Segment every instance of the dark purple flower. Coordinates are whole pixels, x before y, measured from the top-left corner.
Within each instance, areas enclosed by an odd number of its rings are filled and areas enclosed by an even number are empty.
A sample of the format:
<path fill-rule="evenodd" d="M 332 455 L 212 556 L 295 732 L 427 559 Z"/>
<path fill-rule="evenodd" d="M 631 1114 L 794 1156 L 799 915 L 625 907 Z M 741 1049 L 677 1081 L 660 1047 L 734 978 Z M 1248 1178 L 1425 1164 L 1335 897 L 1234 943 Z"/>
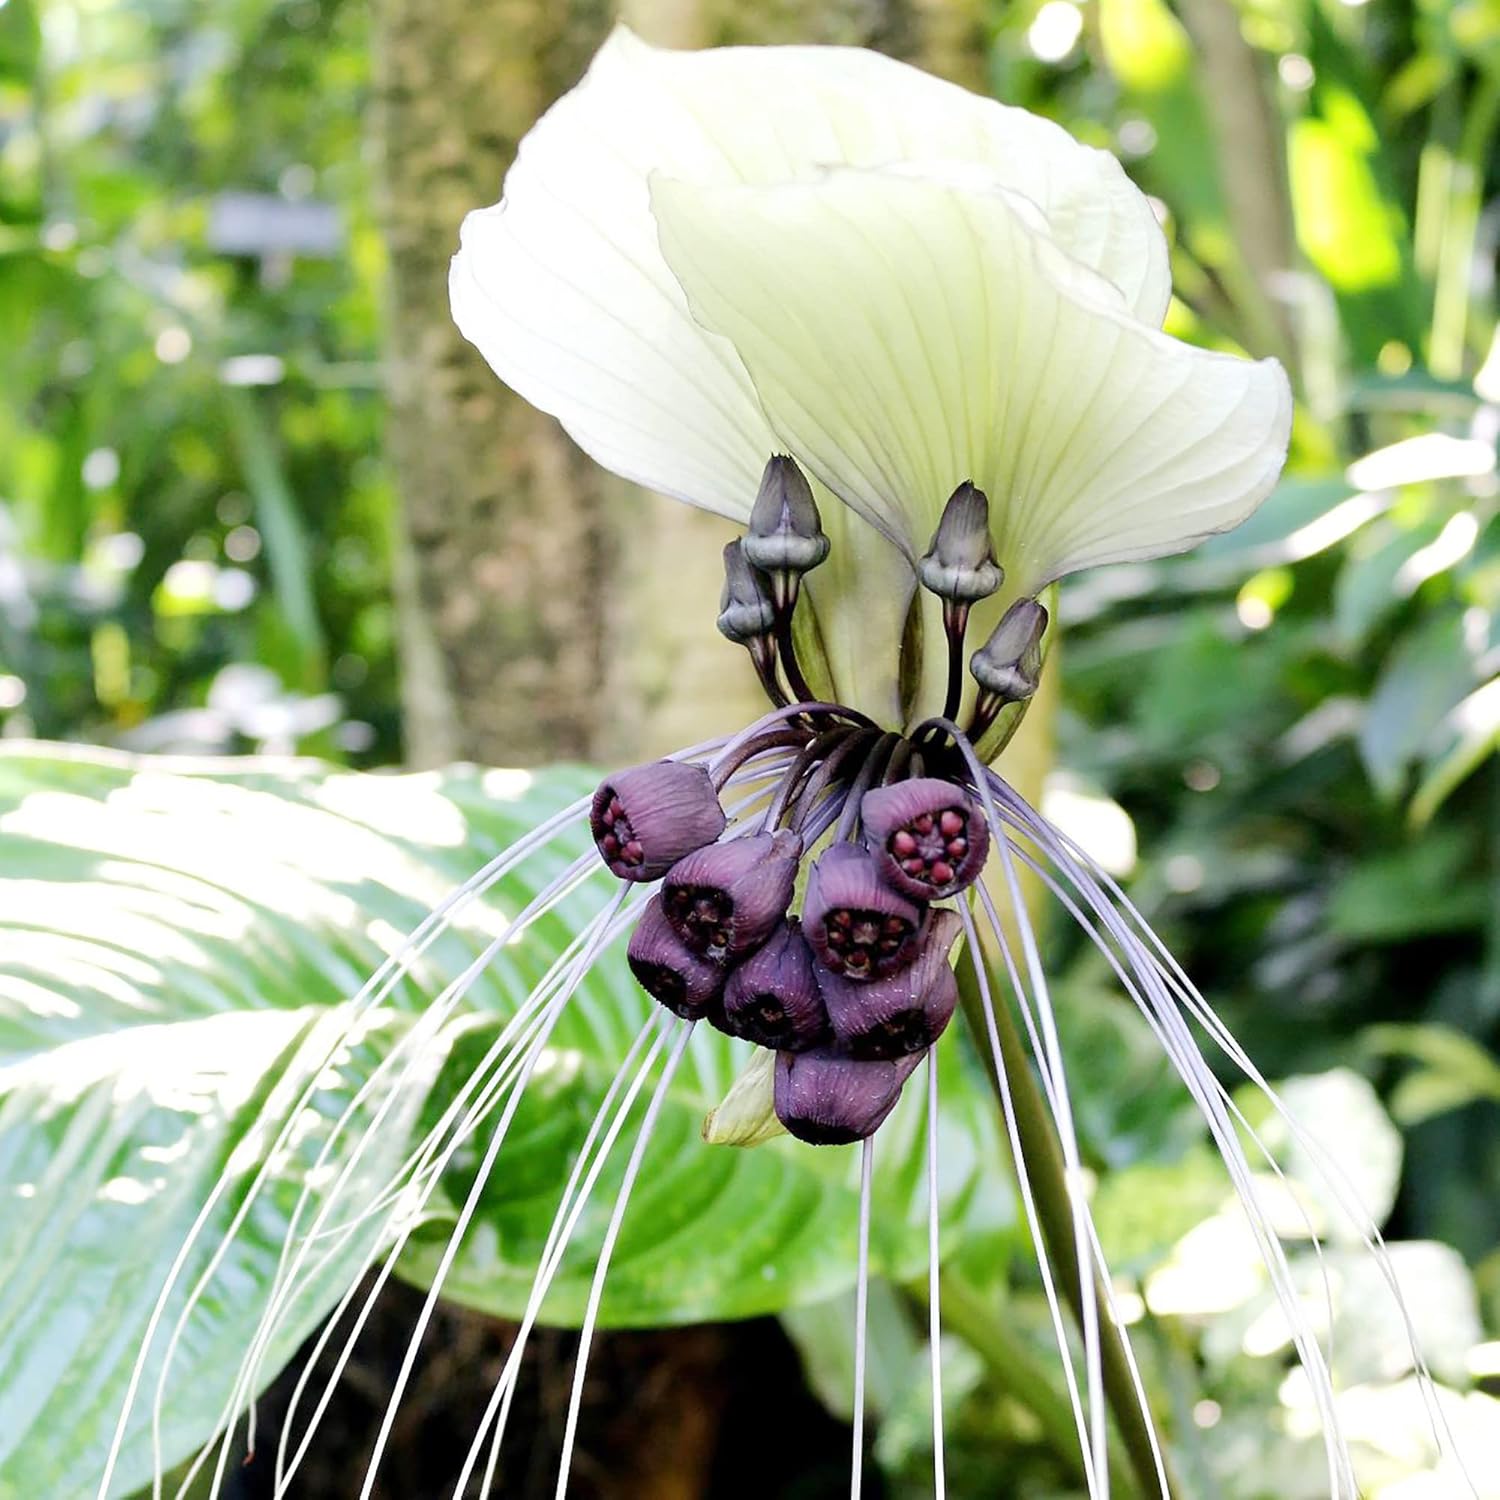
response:
<path fill-rule="evenodd" d="M 891 1060 L 858 1060 L 826 1047 L 800 1053 L 782 1052 L 777 1057 L 774 1084 L 774 1106 L 777 1117 L 792 1135 L 812 1145 L 843 1145 L 868 1137 L 884 1122 L 898 1100 L 903 1085 L 921 1059 L 918 1053 Z"/>
<path fill-rule="evenodd" d="M 773 1050 L 802 1051 L 816 1045 L 827 1035 L 828 1024 L 815 975 L 813 955 L 795 917 L 778 926 L 763 946 L 730 974 L 724 993 L 725 1024 L 731 1033 Z"/>
<path fill-rule="evenodd" d="M 868 791 L 861 801 L 860 812 L 865 841 L 875 857 L 882 877 L 900 893 L 917 900 L 934 900 L 950 896 L 972 884 L 982 870 L 990 844 L 987 822 L 961 788 L 937 778 L 917 778 Z"/>
<path fill-rule="evenodd" d="M 836 1044 L 856 1058 L 891 1058 L 924 1051 L 938 1039 L 954 1013 L 958 998 L 956 979 L 947 957 L 961 928 L 960 918 L 950 910 L 934 911 L 925 930 L 919 955 L 909 967 L 898 973 L 860 985 L 820 967 L 817 978 Z"/>
<path fill-rule="evenodd" d="M 638 982 L 647 993 L 676 1015 L 693 1020 L 717 1017 L 726 974 L 721 966 L 691 951 L 681 940 L 664 915 L 661 895 L 652 896 L 631 936 L 627 950 L 627 961 Z"/>
<path fill-rule="evenodd" d="M 833 845 L 816 861 L 809 879 L 803 913 L 804 932 L 819 960 L 830 969 L 857 983 L 896 973 L 915 957 L 922 919 L 922 910 L 883 881 L 872 854 L 860 844 L 841 843 Z"/>
<path fill-rule="evenodd" d="M 663 760 L 622 771 L 601 783 L 593 799 L 590 822 L 592 834 L 607 867 L 619 878 L 629 881 L 650 881 L 661 877 L 683 856 L 718 839 L 727 821 L 708 772 L 703 766 L 683 761 Z"/>
<path fill-rule="evenodd" d="M 785 914 L 791 902 L 801 850 L 801 840 L 788 830 L 737 838 L 696 850 L 676 863 L 667 873 L 662 893 L 666 916 L 680 937 L 693 951 L 719 962 L 741 957 L 761 945 Z"/>

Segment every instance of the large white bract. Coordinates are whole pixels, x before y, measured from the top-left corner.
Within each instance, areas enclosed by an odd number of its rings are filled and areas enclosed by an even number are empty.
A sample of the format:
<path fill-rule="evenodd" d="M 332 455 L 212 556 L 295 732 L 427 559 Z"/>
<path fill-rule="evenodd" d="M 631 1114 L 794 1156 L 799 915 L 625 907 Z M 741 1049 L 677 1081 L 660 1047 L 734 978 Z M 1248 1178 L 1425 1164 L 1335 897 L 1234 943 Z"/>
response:
<path fill-rule="evenodd" d="M 1171 291 L 1166 243 L 1148 202 L 1109 154 L 1082 146 L 1051 122 L 980 97 L 872 52 L 815 46 L 662 52 L 617 29 L 580 83 L 526 135 L 499 204 L 468 216 L 450 278 L 455 319 L 504 381 L 563 425 L 604 466 L 652 489 L 744 521 L 768 456 L 787 451 L 814 477 L 834 555 L 808 582 L 826 660 L 819 665 L 829 695 L 895 722 L 895 661 L 919 557 L 953 488 L 968 479 L 988 493 L 1006 587 L 992 608 L 1086 566 L 1173 553 L 1244 519 L 1271 489 L 1286 455 L 1292 399 L 1281 367 L 1189 346 L 1160 332 Z"/>

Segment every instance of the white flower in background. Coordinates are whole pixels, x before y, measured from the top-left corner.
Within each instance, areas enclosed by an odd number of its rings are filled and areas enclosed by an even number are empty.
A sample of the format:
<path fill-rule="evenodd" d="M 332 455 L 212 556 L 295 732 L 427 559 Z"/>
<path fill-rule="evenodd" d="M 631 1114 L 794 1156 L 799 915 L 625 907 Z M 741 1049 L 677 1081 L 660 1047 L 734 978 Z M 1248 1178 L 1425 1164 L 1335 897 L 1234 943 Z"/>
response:
<path fill-rule="evenodd" d="M 808 668 L 823 693 L 895 724 L 941 702 L 940 630 L 928 630 L 928 682 L 917 704 L 898 703 L 896 659 L 919 558 L 954 487 L 970 480 L 990 497 L 995 554 L 1007 578 L 988 615 L 1085 566 L 1175 553 L 1244 519 L 1273 486 L 1286 454 L 1292 399 L 1280 366 L 1193 348 L 1160 332 L 1171 292 L 1166 242 L 1147 201 L 1109 154 L 1081 146 L 1057 126 L 864 50 L 808 47 L 662 52 L 617 29 L 580 83 L 525 138 L 499 204 L 468 216 L 450 282 L 456 321 L 506 383 L 558 420 L 603 466 L 650 488 L 744 522 L 768 457 L 789 452 L 811 476 L 833 550 L 828 566 L 806 581 L 826 658 Z"/>

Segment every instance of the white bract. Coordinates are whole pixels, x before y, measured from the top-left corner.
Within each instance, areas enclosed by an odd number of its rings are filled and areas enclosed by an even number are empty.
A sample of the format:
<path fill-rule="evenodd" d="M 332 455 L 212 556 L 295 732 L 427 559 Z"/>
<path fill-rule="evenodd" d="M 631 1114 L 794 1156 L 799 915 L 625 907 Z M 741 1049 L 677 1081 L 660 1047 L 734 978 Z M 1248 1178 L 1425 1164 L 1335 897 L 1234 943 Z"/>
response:
<path fill-rule="evenodd" d="M 603 466 L 648 487 L 743 522 L 770 454 L 789 452 L 813 478 L 834 553 L 807 581 L 823 655 L 809 667 L 818 687 L 889 722 L 934 706 L 935 685 L 900 703 L 895 665 L 919 558 L 953 489 L 967 479 L 987 492 L 1005 587 L 989 610 L 1087 566 L 1175 553 L 1246 518 L 1273 485 L 1286 455 L 1292 399 L 1281 367 L 1191 347 L 1159 331 L 1171 293 L 1166 243 L 1148 202 L 1109 154 L 1082 146 L 1051 122 L 978 96 L 872 52 L 818 46 L 662 52 L 617 29 L 582 80 L 525 137 L 498 204 L 468 216 L 450 278 L 454 317 L 503 380 L 559 422 Z M 941 678 L 941 632 L 927 629 L 928 677 Z"/>

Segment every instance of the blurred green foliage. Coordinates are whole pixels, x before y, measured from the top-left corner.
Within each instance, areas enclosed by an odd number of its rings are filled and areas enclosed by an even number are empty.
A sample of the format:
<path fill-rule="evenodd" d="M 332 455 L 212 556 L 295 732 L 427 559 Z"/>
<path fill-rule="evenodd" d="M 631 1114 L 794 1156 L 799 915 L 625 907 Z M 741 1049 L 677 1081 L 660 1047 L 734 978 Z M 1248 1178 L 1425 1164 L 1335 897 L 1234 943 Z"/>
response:
<path fill-rule="evenodd" d="M 1495 0 L 1087 0 L 990 6 L 992 88 L 1116 152 L 1162 207 L 1177 274 L 1173 332 L 1286 360 L 1300 398 L 1288 478 L 1253 521 L 1182 560 L 1103 571 L 1064 590 L 1062 761 L 1078 836 L 1109 843 L 1136 899 L 1269 1077 L 1317 1074 L 1369 1106 L 1352 1161 L 1401 1128 L 1388 1189 L 1390 1233 L 1434 1253 L 1413 1274 L 1472 1312 L 1440 1353 L 1453 1386 L 1500 1371 L 1500 1068 L 1500 525 L 1497 515 L 1500 6 Z M 370 16 L 353 0 L 11 0 L 0 9 L 0 715 L 3 731 L 148 748 L 299 748 L 365 764 L 399 756 L 388 531 L 393 497 L 378 455 L 379 248 L 362 118 L 370 86 Z M 1058 947 L 1089 1161 L 1132 1296 L 1212 1242 L 1221 1181 L 1159 1059 L 1121 1011 L 1091 953 Z M 1277 1343 L 1236 1364 L 1259 1288 L 1240 1301 L 1161 1314 L 1142 1336 L 1175 1433 L 1204 1437 L 1184 1458 L 1194 1495 L 1316 1494 L 1296 1443 L 1280 1468 L 1263 1435 L 1297 1426 Z M 953 1349 L 951 1493 L 980 1494 L 1002 1448 L 1018 1495 L 1067 1493 L 1044 1427 L 970 1341 Z M 904 1298 L 880 1295 L 875 1378 L 890 1390 L 880 1452 L 893 1493 L 925 1493 L 921 1326 Z M 1427 1458 L 1380 1456 L 1378 1437 L 1409 1432 L 1416 1396 L 1387 1329 L 1350 1411 L 1392 1489 Z M 1021 1244 L 968 1289 L 1045 1347 L 1036 1288 Z M 234 194 L 264 194 L 301 249 L 249 249 L 233 234 Z M 841 1388 L 832 1320 L 809 1315 L 799 1333 L 818 1389 Z"/>
<path fill-rule="evenodd" d="M 369 87 L 369 19 L 365 5 L 168 0 L 128 5 L 11 0 L 0 9 L 0 627 L 0 705 L 8 732 L 94 739 L 144 748 L 301 748 L 341 757 L 390 761 L 398 752 L 389 568 L 390 491 L 379 453 L 381 422 L 377 368 L 380 244 L 373 229 L 364 113 Z"/>

